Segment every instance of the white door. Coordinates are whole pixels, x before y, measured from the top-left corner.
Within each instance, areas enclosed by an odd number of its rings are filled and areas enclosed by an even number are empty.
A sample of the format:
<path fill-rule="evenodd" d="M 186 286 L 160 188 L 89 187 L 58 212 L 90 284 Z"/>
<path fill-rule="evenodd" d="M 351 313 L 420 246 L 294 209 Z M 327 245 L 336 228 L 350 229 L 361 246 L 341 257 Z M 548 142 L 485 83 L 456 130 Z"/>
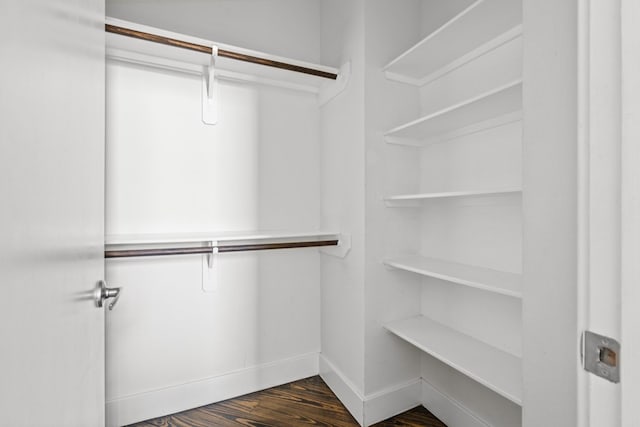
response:
<path fill-rule="evenodd" d="M 97 282 L 103 278 L 104 142 L 104 0 L 0 0 L 0 290 L 0 426 L 104 426 L 104 313 L 94 305 L 93 293 Z"/>

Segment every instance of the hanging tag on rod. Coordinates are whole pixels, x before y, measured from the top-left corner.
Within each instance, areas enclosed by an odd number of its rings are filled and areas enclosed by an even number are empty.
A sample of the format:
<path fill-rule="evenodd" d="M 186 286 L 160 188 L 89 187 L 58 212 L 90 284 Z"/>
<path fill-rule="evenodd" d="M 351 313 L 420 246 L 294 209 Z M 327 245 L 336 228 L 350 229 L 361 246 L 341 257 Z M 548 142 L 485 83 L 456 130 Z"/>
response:
<path fill-rule="evenodd" d="M 217 46 L 212 46 L 212 51 L 209 65 L 203 70 L 202 83 L 202 119 L 204 123 L 212 125 L 216 124 L 218 119 L 217 106 L 217 80 L 215 74 L 216 59 L 218 54 L 218 50 Z"/>

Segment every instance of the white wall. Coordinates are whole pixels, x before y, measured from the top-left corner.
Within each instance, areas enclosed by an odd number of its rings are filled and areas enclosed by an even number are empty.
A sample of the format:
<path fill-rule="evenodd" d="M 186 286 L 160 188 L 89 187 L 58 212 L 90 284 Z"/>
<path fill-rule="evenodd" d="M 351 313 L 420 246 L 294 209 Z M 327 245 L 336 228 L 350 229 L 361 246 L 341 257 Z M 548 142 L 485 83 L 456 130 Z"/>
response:
<path fill-rule="evenodd" d="M 109 60 L 107 71 L 107 173 L 106 228 L 108 234 L 171 233 L 202 231 L 283 230 L 318 230 L 320 226 L 320 113 L 315 94 L 224 80 L 219 83 L 219 123 L 212 127 L 201 122 L 201 78 Z M 202 260 L 198 257 L 115 260 L 106 261 L 108 282 L 125 288 L 117 307 L 107 315 L 107 396 L 109 425 L 124 424 L 193 407 L 317 373 L 320 348 L 320 254 L 316 248 L 255 253 L 224 254 L 217 257 L 214 268 L 218 288 L 211 292 L 202 292 Z M 306 35 L 288 43 L 301 51 L 317 52 L 319 18 L 305 9 L 297 18 L 306 23 Z M 199 21 L 197 17 L 213 11 L 211 4 L 201 11 L 195 5 L 181 8 L 180 20 L 172 19 L 177 26 Z M 149 16 L 164 16 L 171 4 L 162 1 L 156 9 L 145 1 Z M 119 4 L 120 18 L 136 21 L 134 7 L 128 16 L 124 5 Z M 274 40 L 291 30 L 285 27 L 270 31 Z M 220 13 L 234 5 L 219 3 Z M 284 7 L 281 1 L 272 3 L 273 10 Z M 316 10 L 317 2 L 309 2 L 309 10 Z M 230 40 L 218 33 L 221 42 Z M 144 22 L 162 26 L 160 22 Z"/>
<path fill-rule="evenodd" d="M 402 343 L 382 328 L 381 323 L 392 319 L 409 307 L 414 311 L 419 311 L 419 296 L 415 278 L 391 285 L 388 270 L 380 263 L 387 253 L 405 246 L 414 234 L 410 222 L 387 222 L 388 216 L 405 215 L 385 209 L 380 198 L 391 189 L 418 179 L 417 169 L 406 166 L 408 161 L 417 164 L 413 153 L 405 150 L 390 150 L 382 138 L 382 133 L 410 111 L 419 109 L 417 91 L 386 81 L 380 68 L 416 37 L 419 29 L 419 2 L 403 3 L 402 8 L 392 1 L 322 1 L 322 62 L 336 66 L 347 60 L 352 61 L 352 74 L 348 89 L 322 109 L 322 194 L 323 224 L 328 228 L 336 227 L 353 234 L 352 251 L 344 261 L 323 257 L 322 284 L 322 354 L 326 367 L 321 366 L 322 376 L 359 422 L 366 425 L 419 404 L 419 387 L 413 387 L 409 393 L 403 388 L 407 381 L 416 381 L 420 376 L 419 354 L 415 349 Z M 400 398 L 388 397 L 398 391 Z"/>
<path fill-rule="evenodd" d="M 578 4 L 573 2 L 541 2 L 534 0 L 524 0 L 523 18 L 525 27 L 523 72 L 525 81 L 524 92 L 523 181 L 525 189 L 523 201 L 524 258 L 523 349 L 524 404 L 523 425 L 529 427 L 543 425 L 551 419 L 555 425 L 570 426 L 577 425 L 577 383 L 578 356 L 577 303 L 578 299 L 577 278 L 577 146 L 577 70 Z"/>
<path fill-rule="evenodd" d="M 394 271 L 384 266 L 382 260 L 411 251 L 416 251 L 419 244 L 417 230 L 420 226 L 418 215 L 410 210 L 387 208 L 382 200 L 383 196 L 394 194 L 416 185 L 419 180 L 419 158 L 414 150 L 388 144 L 384 141 L 383 133 L 417 114 L 420 108 L 417 88 L 387 80 L 381 68 L 415 42 L 420 35 L 420 1 L 405 1 L 400 8 L 397 2 L 386 0 L 366 1 L 366 92 L 365 96 L 366 160 L 366 260 L 365 268 L 366 282 L 366 325 L 365 394 L 386 393 L 389 389 L 419 378 L 420 353 L 384 329 L 381 325 L 420 311 L 420 293 L 419 278 Z M 405 402 L 408 408 L 418 402 Z"/>
<path fill-rule="evenodd" d="M 322 313 L 321 338 L 322 356 L 325 363 L 321 368 L 321 375 L 358 420 L 362 422 L 362 397 L 364 386 L 364 268 L 365 245 L 364 224 L 365 209 L 364 200 L 365 178 L 364 147 L 364 0 L 346 2 L 339 0 L 322 1 L 322 63 L 335 66 L 351 60 L 352 72 L 349 84 L 345 91 L 321 108 L 320 146 L 322 226 L 326 228 L 337 228 L 352 235 L 352 248 L 345 260 L 323 256 L 321 306 Z"/>
<path fill-rule="evenodd" d="M 449 0 L 445 1 L 439 0 L 422 0 L 422 5 L 420 14 L 421 18 L 421 36 L 424 37 L 428 35 L 441 26 L 445 22 L 457 15 L 463 10 L 475 2 L 475 0 Z"/>

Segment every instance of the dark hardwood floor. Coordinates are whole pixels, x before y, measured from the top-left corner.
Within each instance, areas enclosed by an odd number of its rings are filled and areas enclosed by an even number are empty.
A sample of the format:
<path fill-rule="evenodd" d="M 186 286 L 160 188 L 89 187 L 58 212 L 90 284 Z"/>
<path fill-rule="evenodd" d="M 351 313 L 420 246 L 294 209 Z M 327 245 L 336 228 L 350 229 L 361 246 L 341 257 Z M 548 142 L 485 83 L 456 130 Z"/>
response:
<path fill-rule="evenodd" d="M 209 427 L 213 426 L 246 427 L 263 427 L 314 426 L 352 427 L 358 426 L 358 424 L 318 375 L 309 378 L 247 395 L 183 412 L 135 424 L 134 427 Z M 447 427 L 423 407 L 417 407 L 400 415 L 376 424 L 375 427 L 405 426 L 410 427 Z"/>

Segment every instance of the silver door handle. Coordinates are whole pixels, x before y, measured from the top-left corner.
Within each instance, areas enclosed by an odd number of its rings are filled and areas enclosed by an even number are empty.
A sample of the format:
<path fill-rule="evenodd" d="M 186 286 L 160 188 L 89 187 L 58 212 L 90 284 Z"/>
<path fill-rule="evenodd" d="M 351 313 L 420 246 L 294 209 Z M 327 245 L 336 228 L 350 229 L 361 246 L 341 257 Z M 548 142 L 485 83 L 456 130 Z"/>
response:
<path fill-rule="evenodd" d="M 114 300 L 110 302 L 108 306 L 109 310 L 112 310 L 118 301 L 121 294 L 122 288 L 107 288 L 105 280 L 99 280 L 98 287 L 95 292 L 95 301 L 97 307 L 102 307 L 105 300 L 112 298 Z"/>

